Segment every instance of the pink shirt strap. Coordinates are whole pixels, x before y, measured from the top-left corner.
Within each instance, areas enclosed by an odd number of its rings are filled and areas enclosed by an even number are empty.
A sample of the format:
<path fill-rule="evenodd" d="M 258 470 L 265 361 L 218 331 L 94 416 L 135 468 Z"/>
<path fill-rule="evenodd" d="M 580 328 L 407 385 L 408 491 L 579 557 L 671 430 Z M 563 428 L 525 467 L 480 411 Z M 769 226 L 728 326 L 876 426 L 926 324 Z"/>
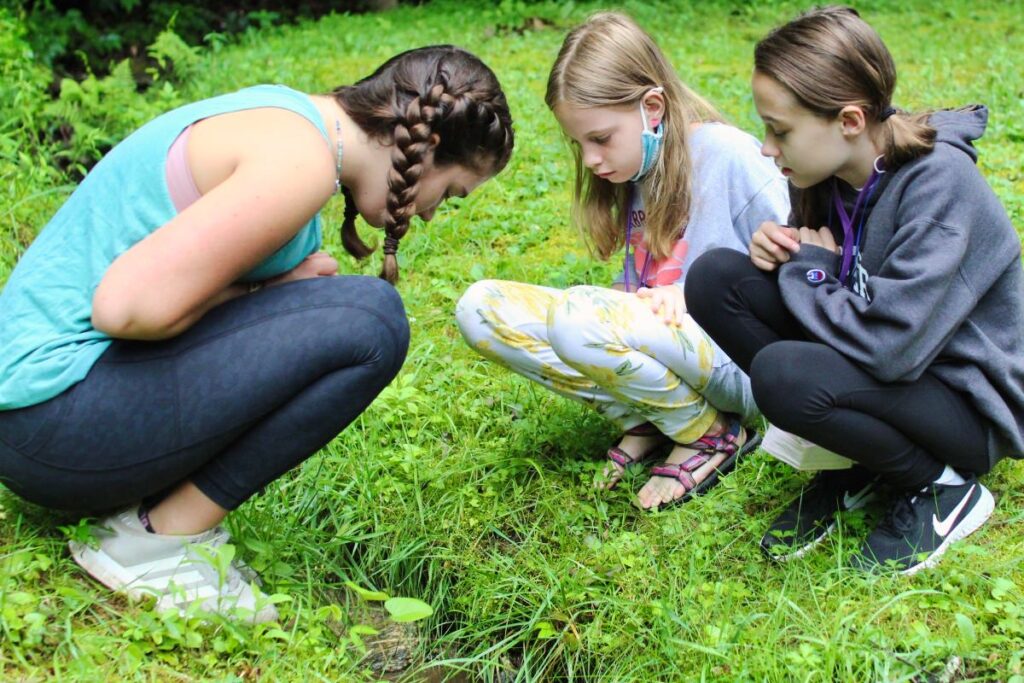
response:
<path fill-rule="evenodd" d="M 187 162 L 186 153 L 187 142 L 192 126 L 187 126 L 175 140 L 170 149 L 166 161 L 166 181 L 170 197 L 174 206 L 179 213 L 199 199 L 201 195 L 197 188 Z"/>

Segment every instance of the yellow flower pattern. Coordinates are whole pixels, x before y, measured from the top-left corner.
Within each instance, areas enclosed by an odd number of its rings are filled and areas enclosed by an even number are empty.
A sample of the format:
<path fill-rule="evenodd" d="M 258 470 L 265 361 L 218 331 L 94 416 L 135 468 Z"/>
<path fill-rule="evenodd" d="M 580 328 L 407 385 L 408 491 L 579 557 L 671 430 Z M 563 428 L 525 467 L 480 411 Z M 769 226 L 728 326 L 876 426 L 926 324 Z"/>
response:
<path fill-rule="evenodd" d="M 625 429 L 648 420 L 680 444 L 694 441 L 709 429 L 719 411 L 706 394 L 722 372 L 737 373 L 736 368 L 688 315 L 677 328 L 668 326 L 650 310 L 649 304 L 634 294 L 588 285 L 562 290 L 514 282 L 489 280 L 474 283 L 457 304 L 456 319 L 469 344 L 483 355 L 563 395 L 584 402 Z M 741 390 L 749 391 L 749 383 L 731 382 Z"/>

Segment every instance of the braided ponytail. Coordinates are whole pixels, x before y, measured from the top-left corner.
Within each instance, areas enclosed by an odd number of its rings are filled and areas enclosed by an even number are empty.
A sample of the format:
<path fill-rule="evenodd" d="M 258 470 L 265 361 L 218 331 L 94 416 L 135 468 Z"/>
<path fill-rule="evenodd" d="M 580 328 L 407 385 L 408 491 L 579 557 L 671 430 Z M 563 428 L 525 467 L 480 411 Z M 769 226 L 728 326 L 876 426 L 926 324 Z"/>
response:
<path fill-rule="evenodd" d="M 438 116 L 438 106 L 445 87 L 444 83 L 437 83 L 426 94 L 411 100 L 394 128 L 393 139 L 392 166 L 388 175 L 388 191 L 385 216 L 384 262 L 380 276 L 392 284 L 396 283 L 399 275 L 396 254 L 400 240 L 408 230 L 419 188 L 419 181 L 423 172 L 424 158 L 433 150 L 431 139 Z"/>
<path fill-rule="evenodd" d="M 358 214 L 354 199 L 347 187 L 341 187 L 345 203 L 343 222 L 341 230 L 341 238 L 343 246 L 348 252 L 358 259 L 362 259 L 368 256 L 373 250 L 365 244 L 356 231 L 355 220 Z"/>
<path fill-rule="evenodd" d="M 382 278 L 394 284 L 398 279 L 397 251 L 416 209 L 415 203 L 426 159 L 433 153 L 432 167 L 463 166 L 482 175 L 494 175 L 508 163 L 514 142 L 510 115 L 505 97 L 492 71 L 472 54 L 452 46 L 432 46 L 408 51 L 391 58 L 369 76 L 354 85 L 337 88 L 332 94 L 353 121 L 371 138 L 392 146 L 391 165 L 386 178 L 388 190 L 385 209 Z M 342 241 L 346 251 L 361 259 L 372 252 L 355 231 L 355 204 L 346 188 L 345 220 L 342 229 Z"/>

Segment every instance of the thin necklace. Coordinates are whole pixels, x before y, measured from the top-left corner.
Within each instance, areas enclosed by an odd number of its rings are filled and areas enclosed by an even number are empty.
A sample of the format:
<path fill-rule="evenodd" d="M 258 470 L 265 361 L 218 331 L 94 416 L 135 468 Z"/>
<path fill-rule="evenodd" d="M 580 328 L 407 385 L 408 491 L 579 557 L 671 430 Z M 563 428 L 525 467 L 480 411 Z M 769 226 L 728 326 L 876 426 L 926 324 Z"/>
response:
<path fill-rule="evenodd" d="M 336 189 L 335 194 L 342 192 L 342 187 L 340 178 L 341 174 L 343 154 L 343 149 L 341 133 L 341 127 L 340 120 L 336 118 L 335 120 L 336 140 L 336 175 L 335 179 Z"/>

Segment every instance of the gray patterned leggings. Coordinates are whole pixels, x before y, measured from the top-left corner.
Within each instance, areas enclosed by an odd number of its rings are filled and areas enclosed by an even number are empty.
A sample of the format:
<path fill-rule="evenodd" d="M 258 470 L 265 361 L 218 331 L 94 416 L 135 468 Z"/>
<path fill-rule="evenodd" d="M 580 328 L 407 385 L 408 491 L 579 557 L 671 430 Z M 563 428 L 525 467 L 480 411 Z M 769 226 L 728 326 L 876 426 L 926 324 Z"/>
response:
<path fill-rule="evenodd" d="M 0 481 L 23 498 L 47 507 L 81 510 L 102 510 L 161 496 L 183 480 L 190 480 L 218 505 L 230 510 L 320 449 L 357 417 L 395 376 L 404 360 L 409 340 L 408 324 L 400 297 L 391 285 L 373 277 L 343 276 L 297 281 L 238 298 L 213 309 L 183 335 L 157 342 L 115 340 L 83 380 L 49 401 L 25 408 L 0 412 Z"/>

